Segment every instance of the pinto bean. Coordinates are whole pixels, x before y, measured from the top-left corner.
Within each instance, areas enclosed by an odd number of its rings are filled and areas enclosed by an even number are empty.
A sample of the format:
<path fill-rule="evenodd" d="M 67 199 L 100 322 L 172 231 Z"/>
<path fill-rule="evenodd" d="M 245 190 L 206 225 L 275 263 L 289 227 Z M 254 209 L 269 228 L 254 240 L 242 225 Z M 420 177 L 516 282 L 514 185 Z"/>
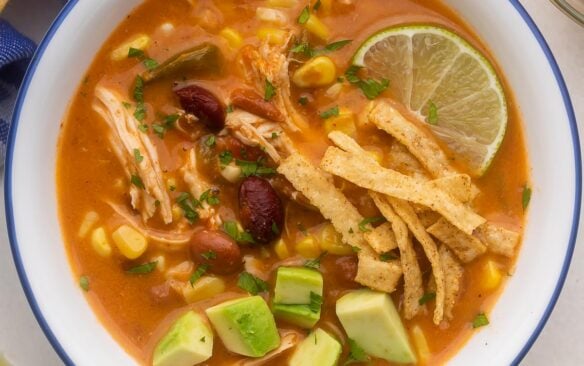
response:
<path fill-rule="evenodd" d="M 248 177 L 242 182 L 239 192 L 239 212 L 242 225 L 252 236 L 256 242 L 263 244 L 268 243 L 278 237 L 283 227 L 284 219 L 284 212 L 282 202 L 274 189 L 267 180 L 259 177 Z"/>
<path fill-rule="evenodd" d="M 193 261 L 199 264 L 207 264 L 209 272 L 221 275 L 225 275 L 234 273 L 240 270 L 243 264 L 242 255 L 239 247 L 236 242 L 223 232 L 206 230 L 202 230 L 194 234 L 191 240 L 190 249 Z"/>
<path fill-rule="evenodd" d="M 181 106 L 186 112 L 194 115 L 206 126 L 213 131 L 220 131 L 225 126 L 225 108 L 222 102 L 212 93 L 203 87 L 196 85 L 190 85 L 174 90 L 175 94 L 178 96 Z"/>

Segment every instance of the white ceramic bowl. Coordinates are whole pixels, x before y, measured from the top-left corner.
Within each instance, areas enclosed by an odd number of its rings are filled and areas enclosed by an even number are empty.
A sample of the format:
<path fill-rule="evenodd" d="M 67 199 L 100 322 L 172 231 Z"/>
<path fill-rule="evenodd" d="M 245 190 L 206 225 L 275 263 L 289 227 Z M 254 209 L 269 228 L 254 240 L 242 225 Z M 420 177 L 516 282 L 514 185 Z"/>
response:
<path fill-rule="evenodd" d="M 91 310 L 71 273 L 57 218 L 55 175 L 56 146 L 60 128 L 71 98 L 95 54 L 116 25 L 138 4 L 140 0 L 72 0 L 65 7 L 39 48 L 24 82 L 14 116 L 7 155 L 5 194 L 7 220 L 14 260 L 30 304 L 47 337 L 66 364 L 89 365 L 131 365 L 136 362 L 116 343 Z M 481 329 L 451 361 L 451 365 L 505 365 L 518 363 L 529 349 L 544 325 L 557 299 L 568 269 L 574 245 L 580 209 L 581 169 L 579 141 L 575 119 L 567 91 L 556 63 L 542 36 L 517 0 L 497 0 L 483 1 L 447 0 L 476 30 L 492 51 L 504 71 L 518 102 L 524 121 L 533 181 L 533 196 L 524 241 L 515 272 L 490 316 L 491 324 Z"/>

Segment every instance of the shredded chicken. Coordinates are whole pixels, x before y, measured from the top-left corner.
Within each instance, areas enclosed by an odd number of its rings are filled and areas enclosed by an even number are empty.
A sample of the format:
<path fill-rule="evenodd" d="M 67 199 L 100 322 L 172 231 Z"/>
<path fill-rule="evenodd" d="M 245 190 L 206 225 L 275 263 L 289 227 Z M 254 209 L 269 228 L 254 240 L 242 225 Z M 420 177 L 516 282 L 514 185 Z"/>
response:
<path fill-rule="evenodd" d="M 240 52 L 239 62 L 244 72 L 244 77 L 260 91 L 264 92 L 267 82 L 274 86 L 276 92 L 273 101 L 284 117 L 285 122 L 290 131 L 294 132 L 302 130 L 308 126 L 306 120 L 295 108 L 291 99 L 289 69 L 289 62 L 287 57 L 284 52 L 287 47 L 288 41 L 282 46 L 272 46 L 266 42 L 258 48 L 250 45 L 243 48 Z"/>
<path fill-rule="evenodd" d="M 184 182 L 188 185 L 190 192 L 193 197 L 198 199 L 203 193 L 209 190 L 213 190 L 213 187 L 200 175 L 198 171 L 196 154 L 194 149 L 191 149 L 188 154 L 187 162 L 185 164 L 181 169 L 183 176 Z M 214 207 L 208 204 L 205 200 L 204 202 L 200 202 L 201 207 L 197 209 L 200 218 L 204 220 L 208 220 L 208 226 L 213 229 L 216 229 L 220 227 L 222 223 L 222 219 L 216 211 Z"/>
<path fill-rule="evenodd" d="M 130 190 L 131 201 L 133 208 L 141 212 L 144 222 L 155 215 L 158 206 L 165 224 L 172 222 L 172 216 L 170 199 L 165 187 L 157 151 L 147 134 L 142 132 L 138 128 L 140 122 L 136 120 L 131 111 L 122 105 L 123 98 L 116 93 L 99 85 L 95 90 L 96 100 L 93 105 L 93 109 L 99 113 L 106 122 L 110 129 L 108 137 L 112 149 L 125 170 L 127 177 L 133 181 Z M 141 159 L 136 158 L 138 155 Z"/>

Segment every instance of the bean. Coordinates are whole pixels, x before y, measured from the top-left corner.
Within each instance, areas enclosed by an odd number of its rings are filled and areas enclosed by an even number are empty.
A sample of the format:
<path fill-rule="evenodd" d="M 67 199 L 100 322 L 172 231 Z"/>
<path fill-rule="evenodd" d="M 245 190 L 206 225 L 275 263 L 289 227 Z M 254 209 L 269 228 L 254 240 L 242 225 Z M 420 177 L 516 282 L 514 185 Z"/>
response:
<path fill-rule="evenodd" d="M 206 230 L 202 230 L 194 234 L 191 240 L 190 249 L 193 261 L 199 265 L 204 264 L 209 266 L 208 271 L 215 274 L 224 275 L 231 274 L 237 272 L 241 269 L 243 264 L 242 255 L 239 247 L 236 242 L 223 232 Z"/>
<path fill-rule="evenodd" d="M 239 195 L 239 209 L 240 219 L 243 226 L 252 236 L 257 243 L 264 244 L 268 243 L 278 237 L 283 227 L 284 217 L 284 212 L 281 200 L 274 189 L 267 180 L 259 177 L 252 176 L 245 179 L 240 186 Z"/>
<path fill-rule="evenodd" d="M 188 113 L 195 115 L 199 120 L 202 123 L 212 131 L 220 131 L 225 126 L 225 108 L 221 101 L 212 93 L 206 89 L 197 85 L 191 85 L 180 88 L 174 91 L 178 98 L 183 109 Z"/>

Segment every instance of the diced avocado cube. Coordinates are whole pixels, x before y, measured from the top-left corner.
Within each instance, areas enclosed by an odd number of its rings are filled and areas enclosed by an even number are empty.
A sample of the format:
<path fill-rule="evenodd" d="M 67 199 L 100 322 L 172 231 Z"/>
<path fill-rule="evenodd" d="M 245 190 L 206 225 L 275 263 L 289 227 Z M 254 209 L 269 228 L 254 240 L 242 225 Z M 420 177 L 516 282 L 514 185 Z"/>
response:
<path fill-rule="evenodd" d="M 392 362 L 405 363 L 416 363 L 416 358 L 408 339 L 408 336 L 392 300 L 387 294 L 368 290 L 358 290 L 349 293 L 340 298 L 336 304 L 336 313 L 349 338 L 356 342 L 369 355 L 381 358 Z"/>
<path fill-rule="evenodd" d="M 213 333 L 202 316 L 193 311 L 189 311 L 176 320 L 164 337 L 159 342 L 155 348 L 153 358 L 153 366 L 191 366 L 205 361 L 212 356 L 213 344 Z"/>
<path fill-rule="evenodd" d="M 251 296 L 228 301 L 207 309 L 206 313 L 220 338 L 227 349 L 232 352 L 246 356 L 253 357 L 261 357 L 270 351 L 276 348 L 280 345 L 280 339 L 274 318 L 268 306 L 262 297 L 258 296 Z"/>
<path fill-rule="evenodd" d="M 302 267 L 279 267 L 277 272 L 273 303 L 278 304 L 311 304 L 310 293 L 312 292 L 321 296 L 323 292 L 323 279 L 322 275 L 319 271 Z"/>
<path fill-rule="evenodd" d="M 298 305 L 276 304 L 272 305 L 272 311 L 275 317 L 297 326 L 308 329 L 312 328 L 316 324 L 320 318 L 321 311 L 314 312 L 310 309 L 309 305 Z"/>
<path fill-rule="evenodd" d="M 311 366 L 315 365 L 322 366 L 336 366 L 338 362 L 342 349 L 341 344 L 333 337 L 326 332 L 319 328 L 314 331 L 304 340 L 298 345 L 289 361 L 289 366 Z"/>

